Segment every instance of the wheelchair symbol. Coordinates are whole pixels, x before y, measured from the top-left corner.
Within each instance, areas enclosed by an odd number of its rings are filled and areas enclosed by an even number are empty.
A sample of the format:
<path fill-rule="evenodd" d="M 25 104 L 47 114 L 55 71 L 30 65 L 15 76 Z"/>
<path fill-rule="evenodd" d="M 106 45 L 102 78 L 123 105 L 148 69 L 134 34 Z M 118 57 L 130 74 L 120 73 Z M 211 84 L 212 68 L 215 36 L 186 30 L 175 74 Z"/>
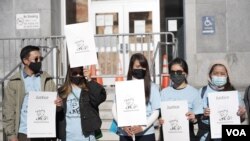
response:
<path fill-rule="evenodd" d="M 213 24 L 211 20 L 211 19 L 208 18 L 210 17 L 206 17 L 205 22 L 204 20 L 204 25 L 207 26 L 212 26 Z"/>

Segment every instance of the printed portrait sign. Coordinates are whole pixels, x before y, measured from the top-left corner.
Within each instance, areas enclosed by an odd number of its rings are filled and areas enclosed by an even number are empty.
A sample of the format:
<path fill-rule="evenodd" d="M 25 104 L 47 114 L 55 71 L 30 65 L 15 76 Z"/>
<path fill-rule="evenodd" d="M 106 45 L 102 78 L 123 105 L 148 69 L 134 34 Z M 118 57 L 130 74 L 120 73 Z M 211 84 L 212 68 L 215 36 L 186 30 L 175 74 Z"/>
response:
<path fill-rule="evenodd" d="M 236 115 L 239 107 L 238 92 L 236 91 L 228 91 L 226 92 L 218 92 L 208 93 L 208 99 L 210 111 L 210 117 L 211 137 L 214 138 L 221 138 L 222 136 L 222 125 L 231 125 L 240 124 L 240 117 Z"/>
<path fill-rule="evenodd" d="M 129 81 L 119 81 L 115 83 L 116 100 L 117 112 L 118 123 L 118 127 L 128 126 L 135 125 L 145 125 L 147 124 L 146 113 L 145 95 L 144 84 L 144 80 L 131 80 Z"/>
<path fill-rule="evenodd" d="M 89 23 L 87 22 L 83 22 L 85 23 L 81 23 L 66 25 L 65 28 L 65 33 L 67 44 L 68 53 L 69 57 L 70 67 L 72 68 L 82 66 L 86 66 L 90 65 L 97 64 L 97 57 L 94 39 L 94 35 L 92 31 L 90 30 L 92 29 Z"/>
<path fill-rule="evenodd" d="M 56 135 L 56 131 L 55 133 L 56 128 L 55 126 L 56 106 L 54 102 L 56 100 L 57 94 L 56 92 L 29 92 L 28 101 L 28 105 L 27 124 L 27 135 L 29 138 L 48 137 L 55 137 Z"/>
<path fill-rule="evenodd" d="M 173 141 L 189 141 L 189 121 L 188 121 L 186 116 L 185 115 L 188 111 L 188 105 L 187 101 L 164 101 L 162 102 L 161 103 L 161 109 L 162 119 L 164 120 L 163 129 L 163 134 L 164 140 Z"/>

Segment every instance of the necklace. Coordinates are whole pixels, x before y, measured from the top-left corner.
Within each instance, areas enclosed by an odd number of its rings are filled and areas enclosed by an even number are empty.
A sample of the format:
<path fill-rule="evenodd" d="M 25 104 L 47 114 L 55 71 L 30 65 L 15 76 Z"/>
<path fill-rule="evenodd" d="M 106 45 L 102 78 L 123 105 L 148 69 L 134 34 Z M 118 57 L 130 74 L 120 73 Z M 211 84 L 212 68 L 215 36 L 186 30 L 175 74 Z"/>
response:
<path fill-rule="evenodd" d="M 79 101 L 79 99 L 73 91 L 74 90 L 71 91 L 75 98 Z"/>

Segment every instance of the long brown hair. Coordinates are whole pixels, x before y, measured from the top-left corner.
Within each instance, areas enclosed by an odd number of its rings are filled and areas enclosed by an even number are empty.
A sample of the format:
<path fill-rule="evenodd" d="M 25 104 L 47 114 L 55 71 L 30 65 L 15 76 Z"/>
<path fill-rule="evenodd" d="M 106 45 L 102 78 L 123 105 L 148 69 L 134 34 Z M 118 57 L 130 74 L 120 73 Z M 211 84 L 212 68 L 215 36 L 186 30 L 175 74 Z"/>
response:
<path fill-rule="evenodd" d="M 136 60 L 138 60 L 140 64 L 143 68 L 146 68 L 146 72 L 144 77 L 144 81 L 145 91 L 146 104 L 148 104 L 150 96 L 151 90 L 151 79 L 150 75 L 148 62 L 144 55 L 140 53 L 136 53 L 132 55 L 130 59 L 129 68 L 127 76 L 127 80 L 132 80 L 132 74 L 133 66 Z"/>
<path fill-rule="evenodd" d="M 70 66 L 68 66 L 68 68 L 64 84 L 58 89 L 58 91 L 59 95 L 63 98 L 67 98 L 67 97 L 72 91 L 72 83 L 70 79 L 70 77 L 72 73 L 73 70 L 76 69 L 81 69 L 79 70 L 83 71 L 83 67 L 70 68 Z M 86 83 L 86 80 L 84 76 L 83 79 L 84 77 L 84 81 L 83 81 L 77 86 L 80 87 L 81 89 L 88 90 Z"/>

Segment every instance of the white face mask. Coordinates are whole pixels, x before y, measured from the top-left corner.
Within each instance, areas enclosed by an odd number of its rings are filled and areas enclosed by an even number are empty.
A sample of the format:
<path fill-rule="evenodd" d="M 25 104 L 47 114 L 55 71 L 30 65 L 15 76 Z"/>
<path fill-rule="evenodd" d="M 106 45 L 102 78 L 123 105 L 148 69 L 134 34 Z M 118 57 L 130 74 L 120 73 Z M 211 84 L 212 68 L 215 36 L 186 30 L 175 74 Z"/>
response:
<path fill-rule="evenodd" d="M 223 76 L 218 77 L 220 76 L 212 76 L 212 83 L 215 85 L 221 87 L 219 86 L 224 86 L 227 82 L 227 77 Z"/>

